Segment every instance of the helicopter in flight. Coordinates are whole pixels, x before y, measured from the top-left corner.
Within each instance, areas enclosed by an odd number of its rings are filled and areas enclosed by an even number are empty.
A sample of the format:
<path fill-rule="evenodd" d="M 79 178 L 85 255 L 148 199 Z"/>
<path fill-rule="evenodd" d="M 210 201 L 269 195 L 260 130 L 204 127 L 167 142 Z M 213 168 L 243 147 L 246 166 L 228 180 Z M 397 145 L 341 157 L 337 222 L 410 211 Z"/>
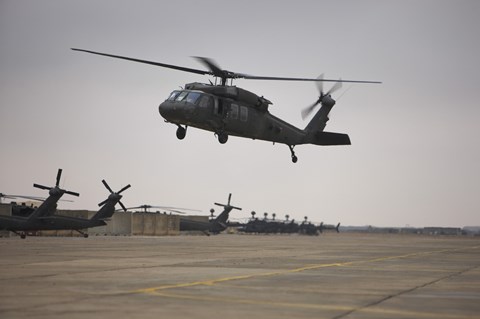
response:
<path fill-rule="evenodd" d="M 194 57 L 201 63 L 209 69 L 209 71 L 104 53 L 81 49 L 72 48 L 72 50 L 141 63 L 202 75 L 212 75 L 215 79 L 215 84 L 211 82 L 207 84 L 195 82 L 186 84 L 183 89 L 173 91 L 166 100 L 159 105 L 159 112 L 166 122 L 171 123 L 177 126 L 176 135 L 179 140 L 185 139 L 188 126 L 213 132 L 221 144 L 227 143 L 229 136 L 234 136 L 261 140 L 284 144 L 289 147 L 292 162 L 296 163 L 298 159 L 294 151 L 294 146 L 303 144 L 326 145 L 350 145 L 351 141 L 347 134 L 323 131 L 329 118 L 328 114 L 336 102 L 330 95 L 341 87 L 343 83 L 382 83 L 377 81 L 361 81 L 324 79 L 322 75 L 317 78 L 303 78 L 258 76 L 228 71 L 220 68 L 213 60 L 203 57 Z M 269 106 L 273 103 L 264 97 L 233 85 L 233 79 L 296 81 L 311 81 L 317 83 L 320 95 L 316 102 L 302 111 L 302 116 L 304 120 L 318 105 L 322 105 L 304 129 L 300 129 L 269 113 Z M 325 93 L 323 88 L 322 82 L 335 82 L 332 88 Z"/>

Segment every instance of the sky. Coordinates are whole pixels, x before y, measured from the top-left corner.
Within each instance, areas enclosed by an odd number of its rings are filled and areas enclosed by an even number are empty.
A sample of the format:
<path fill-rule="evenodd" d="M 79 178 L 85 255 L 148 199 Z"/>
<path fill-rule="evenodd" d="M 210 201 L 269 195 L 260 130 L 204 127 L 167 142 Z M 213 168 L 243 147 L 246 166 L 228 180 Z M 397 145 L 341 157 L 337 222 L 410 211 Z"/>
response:
<path fill-rule="evenodd" d="M 81 194 L 71 202 L 59 202 L 59 209 L 96 209 L 109 193 L 100 182 L 104 178 L 115 191 L 131 183 L 122 200 L 126 206 L 153 205 L 200 209 L 206 215 L 210 209 L 221 210 L 214 202 L 225 203 L 232 192 L 232 204 L 244 209 L 230 213 L 232 218 L 248 218 L 251 211 L 301 220 L 307 215 L 310 221 L 360 226 L 365 225 L 403 227 L 447 226 L 456 227 L 480 225 L 480 124 L 480 109 L 477 103 L 480 47 L 480 2 L 476 1 L 194 1 L 0 0 L 0 193 L 45 196 L 48 192 L 32 187 L 33 182 L 53 187 L 58 167 L 63 169 L 61 187 Z M 176 126 L 164 122 L 157 107 L 174 90 L 190 82 L 208 82 L 209 77 L 73 51 L 73 47 L 200 69 L 205 69 L 192 56 L 212 57 L 223 69 L 249 74 L 288 77 L 316 77 L 323 72 L 326 78 L 380 81 L 384 83 L 346 85 L 332 97 L 338 100 L 331 113 L 326 131 L 349 133 L 352 146 L 327 146 L 299 145 L 295 149 L 299 161 L 293 165 L 287 145 L 233 137 L 221 146 L 212 133 L 189 127 L 185 140 L 180 141 L 175 137 Z M 318 93 L 313 83 L 237 80 L 234 84 L 271 100 L 270 113 L 302 129 L 306 126 L 300 111 L 317 100 Z"/>

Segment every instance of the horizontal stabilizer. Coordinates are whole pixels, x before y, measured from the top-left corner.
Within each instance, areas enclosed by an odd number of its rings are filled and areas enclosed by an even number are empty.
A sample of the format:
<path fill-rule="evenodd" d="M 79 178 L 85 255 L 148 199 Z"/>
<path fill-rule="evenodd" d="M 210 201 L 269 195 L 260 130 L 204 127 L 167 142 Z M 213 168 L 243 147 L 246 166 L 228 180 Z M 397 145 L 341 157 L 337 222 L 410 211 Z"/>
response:
<path fill-rule="evenodd" d="M 351 145 L 351 142 L 349 137 L 348 134 L 339 133 L 325 132 L 318 132 L 314 134 L 314 144 L 321 145 Z"/>

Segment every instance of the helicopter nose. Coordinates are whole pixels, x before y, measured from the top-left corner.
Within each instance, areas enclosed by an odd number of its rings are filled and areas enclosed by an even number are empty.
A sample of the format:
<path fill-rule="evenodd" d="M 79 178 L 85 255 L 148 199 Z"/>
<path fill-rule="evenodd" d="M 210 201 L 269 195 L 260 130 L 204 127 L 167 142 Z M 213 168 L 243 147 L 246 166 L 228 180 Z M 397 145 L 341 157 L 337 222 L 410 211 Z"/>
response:
<path fill-rule="evenodd" d="M 159 112 L 161 116 L 168 120 L 172 118 L 171 117 L 174 111 L 174 108 L 172 104 L 166 101 L 167 102 L 162 102 L 159 106 Z"/>

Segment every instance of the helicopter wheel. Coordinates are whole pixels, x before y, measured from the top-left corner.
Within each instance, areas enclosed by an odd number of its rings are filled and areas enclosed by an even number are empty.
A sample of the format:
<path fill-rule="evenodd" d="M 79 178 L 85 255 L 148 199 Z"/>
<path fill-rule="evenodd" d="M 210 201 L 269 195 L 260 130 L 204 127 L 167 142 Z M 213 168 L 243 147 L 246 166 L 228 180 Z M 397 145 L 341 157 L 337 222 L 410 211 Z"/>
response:
<path fill-rule="evenodd" d="M 185 138 L 186 134 L 186 128 L 184 128 L 179 125 L 176 132 L 176 135 L 179 140 L 183 140 Z"/>
<path fill-rule="evenodd" d="M 292 162 L 295 163 L 299 160 L 298 159 L 297 156 L 293 155 L 292 158 Z"/>
<path fill-rule="evenodd" d="M 219 143 L 224 144 L 228 141 L 228 135 L 224 133 L 219 133 L 218 135 L 218 139 Z"/>
<path fill-rule="evenodd" d="M 24 233 L 23 233 L 19 236 L 23 239 L 27 238 L 26 237 L 26 234 Z"/>

